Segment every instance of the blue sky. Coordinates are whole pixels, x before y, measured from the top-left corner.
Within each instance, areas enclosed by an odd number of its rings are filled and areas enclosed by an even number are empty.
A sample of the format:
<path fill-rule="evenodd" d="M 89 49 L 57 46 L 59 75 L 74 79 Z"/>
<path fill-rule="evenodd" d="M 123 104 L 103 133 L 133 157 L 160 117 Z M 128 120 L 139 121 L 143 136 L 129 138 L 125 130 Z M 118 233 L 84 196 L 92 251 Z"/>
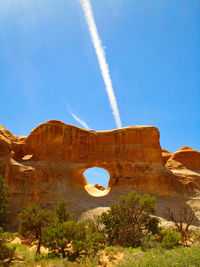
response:
<path fill-rule="evenodd" d="M 161 135 L 160 139 L 162 147 L 172 152 L 183 146 L 190 146 L 200 151 L 200 0 L 91 0 L 94 15 L 99 34 L 103 43 L 121 119 L 123 126 L 136 125 L 155 125 L 160 131 Z M 69 113 L 67 106 L 77 116 L 84 120 L 91 129 L 98 130 L 106 130 L 116 128 L 105 87 L 99 67 L 96 55 L 81 6 L 79 0 L 0 0 L 0 91 L 1 95 L 0 118 L 0 123 L 16 135 L 28 135 L 31 130 L 39 124 L 51 119 L 57 119 L 69 124 L 81 126 Z"/>
<path fill-rule="evenodd" d="M 104 169 L 95 167 L 94 168 L 90 168 L 85 171 L 84 174 L 85 177 L 89 183 L 93 185 L 97 184 L 102 185 L 106 188 L 108 187 L 108 184 L 110 177 L 109 173 Z"/>

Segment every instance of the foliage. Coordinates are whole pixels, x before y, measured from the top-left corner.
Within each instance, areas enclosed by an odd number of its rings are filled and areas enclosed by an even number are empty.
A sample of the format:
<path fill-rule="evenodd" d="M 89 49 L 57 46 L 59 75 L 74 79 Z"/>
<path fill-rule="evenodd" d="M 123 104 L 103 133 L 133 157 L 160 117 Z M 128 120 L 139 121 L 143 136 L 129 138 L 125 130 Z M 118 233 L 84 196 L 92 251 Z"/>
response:
<path fill-rule="evenodd" d="M 166 249 L 171 249 L 179 245 L 179 243 L 181 239 L 181 234 L 178 232 L 171 229 L 165 229 L 163 238 L 161 244 L 162 247 Z"/>
<path fill-rule="evenodd" d="M 16 267 L 27 266 L 35 266 L 35 255 L 36 249 L 34 248 L 30 249 L 27 245 L 16 243 L 18 244 L 9 244 L 9 247 L 12 248 L 14 247 L 15 249 L 15 254 L 12 261 L 12 266 L 18 266 Z"/>
<path fill-rule="evenodd" d="M 125 251 L 129 254 L 133 254 L 142 253 L 142 251 L 141 247 L 134 248 L 132 247 L 127 247 L 129 248 L 124 248 L 124 252 Z"/>
<path fill-rule="evenodd" d="M 118 267 L 142 267 L 146 266 L 153 267 L 164 267 L 175 266 L 184 267 L 191 266 L 200 267 L 200 249 L 196 247 L 192 247 L 188 248 L 184 247 L 181 247 L 170 250 L 160 249 L 153 249 L 148 251 L 148 252 L 141 254 L 136 253 L 134 254 L 127 253 L 124 258 L 124 259 L 119 262 Z"/>
<path fill-rule="evenodd" d="M 56 214 L 55 216 L 49 211 L 45 209 L 39 209 L 36 205 L 32 205 L 20 214 L 21 221 L 20 226 L 20 233 L 31 238 L 35 237 L 38 241 L 37 253 L 40 252 L 40 247 L 42 243 L 48 249 L 49 253 L 45 257 L 41 255 L 38 259 L 41 263 L 48 264 L 46 266 L 52 262 L 56 262 L 57 266 L 71 266 L 69 261 L 75 261 L 81 263 L 95 266 L 102 259 L 101 255 L 105 255 L 109 259 L 115 259 L 119 249 L 123 250 L 118 254 L 122 255 L 125 253 L 125 257 L 120 266 L 187 266 L 187 260 L 193 266 L 200 266 L 196 264 L 199 259 L 200 249 L 192 248 L 195 255 L 191 256 L 190 250 L 182 250 L 174 249 L 179 243 L 181 237 L 180 233 L 173 230 L 165 229 L 161 231 L 158 227 L 158 219 L 149 214 L 155 212 L 155 198 L 148 195 L 140 195 L 132 191 L 127 197 L 121 196 L 117 204 L 112 204 L 108 211 L 94 217 L 94 220 L 88 220 L 85 222 L 79 222 L 72 220 L 72 215 L 69 210 L 64 199 L 59 202 L 55 210 Z M 30 259 L 29 267 L 34 260 Z M 115 247 L 105 247 L 111 244 Z M 129 259 L 125 259 L 128 254 Z M 162 243 L 159 244 L 158 239 Z M 122 246 L 121 248 L 114 246 Z M 55 259 L 59 257 L 63 259 Z"/>
<path fill-rule="evenodd" d="M 63 223 L 72 219 L 73 218 L 73 214 L 71 213 L 70 212 L 66 203 L 65 199 L 61 199 L 58 203 L 56 207 L 56 213 L 57 219 L 59 223 Z"/>
<path fill-rule="evenodd" d="M 111 204 L 110 208 L 107 212 L 103 212 L 99 217 L 99 221 L 104 225 L 106 233 L 108 236 L 109 244 L 117 244 L 123 246 L 132 247 L 136 247 L 140 246 L 143 238 L 148 235 L 158 233 L 158 219 L 149 215 L 155 212 L 155 197 L 151 197 L 149 194 L 140 195 L 135 192 L 131 192 L 127 197 L 125 196 L 121 196 L 117 204 Z"/>
<path fill-rule="evenodd" d="M 6 265 L 5 262 L 9 263 L 12 259 L 15 251 L 15 247 L 11 248 L 8 246 L 8 242 L 11 237 L 12 236 L 8 233 L 4 233 L 3 230 L 3 228 L 0 228 L 0 265 L 3 264 L 1 265 Z"/>
<path fill-rule="evenodd" d="M 99 224 L 98 220 L 94 219 L 96 220 L 88 220 L 86 223 L 86 233 L 85 248 L 84 248 L 87 254 L 88 255 L 92 255 L 96 254 L 98 250 L 105 248 L 106 244 L 107 244 L 107 240 L 103 229 L 101 229 Z"/>
<path fill-rule="evenodd" d="M 38 244 L 36 254 L 40 253 L 40 249 L 42 240 L 42 229 L 47 226 L 54 220 L 53 215 L 51 211 L 46 209 L 41 209 L 36 205 L 31 205 L 25 210 L 20 213 L 19 217 L 21 221 L 20 224 L 19 231 L 22 235 L 23 236 L 29 236 L 27 237 L 31 238 L 35 237 L 38 241 Z"/>
<path fill-rule="evenodd" d="M 86 226 L 85 223 L 81 222 L 72 221 L 68 221 L 63 223 L 54 223 L 44 229 L 43 234 L 43 245 L 48 248 L 51 253 L 54 253 L 59 256 L 61 255 L 63 258 L 68 257 L 68 259 L 74 259 L 78 257 L 82 254 L 86 255 L 90 255 L 94 253 L 104 246 L 105 241 L 104 237 L 95 227 L 95 223 L 91 222 Z"/>
<path fill-rule="evenodd" d="M 154 235 L 148 235 L 144 237 L 141 240 L 141 247 L 143 251 L 146 251 L 153 248 L 157 248 L 159 245 L 159 244 L 156 240 L 156 239 Z"/>
<path fill-rule="evenodd" d="M 44 229 L 43 234 L 43 245 L 49 249 L 49 251 L 59 255 L 61 254 L 64 259 L 67 255 L 69 257 L 71 254 L 78 253 L 80 244 L 81 241 L 85 239 L 85 227 L 83 223 L 81 223 L 74 221 L 66 221 L 68 222 L 60 223 L 54 223 Z M 73 252 L 67 249 L 69 244 L 71 243 L 72 245 L 72 242 L 76 242 L 75 245 L 76 249 Z"/>
<path fill-rule="evenodd" d="M 7 222 L 8 208 L 8 200 L 7 195 L 8 191 L 8 187 L 5 183 L 3 178 L 0 174 L 0 227 L 4 228 Z"/>

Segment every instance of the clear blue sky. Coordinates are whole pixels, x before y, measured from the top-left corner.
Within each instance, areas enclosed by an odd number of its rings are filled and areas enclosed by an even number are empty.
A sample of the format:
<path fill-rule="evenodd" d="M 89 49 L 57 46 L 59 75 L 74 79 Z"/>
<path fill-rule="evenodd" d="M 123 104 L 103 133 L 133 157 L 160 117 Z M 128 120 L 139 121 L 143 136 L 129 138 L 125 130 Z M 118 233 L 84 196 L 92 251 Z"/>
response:
<path fill-rule="evenodd" d="M 190 146 L 200 151 L 200 0 L 91 0 L 97 26 L 105 49 L 107 60 L 123 126 L 136 125 L 154 125 L 161 131 L 161 147 L 173 152 L 183 146 Z M 78 0 L 0 0 L 0 94 L 1 98 L 0 113 L 0 123 L 16 135 L 28 135 L 31 130 L 39 124 L 51 119 L 57 119 L 69 124 L 80 126 L 69 113 L 66 106 L 70 106 L 73 113 L 81 118 L 94 130 L 103 130 L 112 129 L 116 127 L 95 53 L 81 6 Z"/>

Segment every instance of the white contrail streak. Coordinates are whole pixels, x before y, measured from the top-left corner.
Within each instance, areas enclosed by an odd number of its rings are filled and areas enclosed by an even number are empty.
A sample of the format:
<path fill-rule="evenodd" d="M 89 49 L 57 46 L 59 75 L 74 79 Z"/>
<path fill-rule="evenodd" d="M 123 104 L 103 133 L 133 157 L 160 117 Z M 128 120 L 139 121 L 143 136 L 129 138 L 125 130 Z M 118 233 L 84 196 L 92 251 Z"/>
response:
<path fill-rule="evenodd" d="M 111 80 L 109 71 L 109 67 L 106 61 L 106 58 L 101 39 L 100 39 L 94 17 L 90 1 L 88 0 L 80 0 L 85 16 L 89 29 L 89 30 L 91 37 L 97 56 L 100 68 L 106 88 L 110 103 L 113 114 L 116 124 L 118 128 L 122 128 L 122 125 L 118 108 L 116 99 L 112 85 L 112 81 Z"/>
<path fill-rule="evenodd" d="M 82 120 L 73 113 L 71 107 L 65 103 L 64 99 L 62 98 L 59 99 L 63 102 L 63 103 L 66 108 L 73 118 L 86 129 L 90 130 L 90 127 Z"/>
<path fill-rule="evenodd" d="M 84 127 L 84 128 L 89 130 L 90 128 L 84 121 L 79 118 L 74 114 L 71 112 L 70 111 L 71 116 L 79 123 Z"/>

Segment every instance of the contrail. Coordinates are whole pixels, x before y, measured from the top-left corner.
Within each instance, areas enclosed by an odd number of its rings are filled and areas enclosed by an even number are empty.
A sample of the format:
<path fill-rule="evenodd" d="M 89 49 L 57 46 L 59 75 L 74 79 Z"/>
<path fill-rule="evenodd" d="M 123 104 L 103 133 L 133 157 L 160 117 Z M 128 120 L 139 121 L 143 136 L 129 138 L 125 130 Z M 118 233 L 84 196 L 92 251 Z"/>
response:
<path fill-rule="evenodd" d="M 118 128 L 122 128 L 122 125 L 118 108 L 116 99 L 112 85 L 112 81 L 111 80 L 109 71 L 109 67 L 106 61 L 106 58 L 101 39 L 100 39 L 94 17 L 90 1 L 88 0 L 80 0 L 85 16 L 87 24 L 88 24 L 89 30 L 94 47 L 97 55 L 98 61 L 103 78 L 106 88 L 111 107 L 116 124 Z"/>
<path fill-rule="evenodd" d="M 63 102 L 63 103 L 68 111 L 75 120 L 79 123 L 86 129 L 90 130 L 91 129 L 86 123 L 73 113 L 71 107 L 65 103 L 64 99 L 62 98 L 59 99 Z"/>
<path fill-rule="evenodd" d="M 71 112 L 70 111 L 71 116 L 79 123 L 84 127 L 84 128 L 89 130 L 90 128 L 84 121 L 79 118 L 74 114 Z"/>

